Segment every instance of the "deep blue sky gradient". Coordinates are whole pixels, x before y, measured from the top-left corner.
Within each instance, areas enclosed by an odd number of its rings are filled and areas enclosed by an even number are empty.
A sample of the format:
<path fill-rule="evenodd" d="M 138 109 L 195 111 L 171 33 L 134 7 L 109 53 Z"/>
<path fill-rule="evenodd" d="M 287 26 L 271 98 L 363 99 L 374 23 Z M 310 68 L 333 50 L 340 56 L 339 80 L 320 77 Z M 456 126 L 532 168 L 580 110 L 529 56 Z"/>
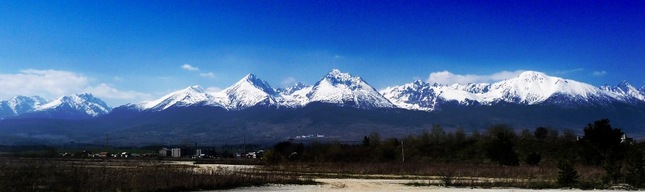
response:
<path fill-rule="evenodd" d="M 533 70 L 598 85 L 616 84 L 621 80 L 626 80 L 639 87 L 645 84 L 645 1 L 370 1 L 102 1 L 51 1 L 9 0 L 0 3 L 0 74 L 16 74 L 25 69 L 51 69 L 75 72 L 90 77 L 93 84 L 106 83 L 117 89 L 159 95 L 191 85 L 225 88 L 249 73 L 253 73 L 277 87 L 294 80 L 312 84 L 333 68 L 360 76 L 378 89 L 406 83 L 416 79 L 427 79 L 430 73 L 446 70 L 456 74 L 470 74 L 487 75 L 502 71 Z M 198 67 L 200 71 L 186 71 L 179 67 L 184 64 Z M 201 73 L 213 73 L 214 77 L 202 77 Z M 603 71 L 606 75 L 598 76 L 592 73 Z"/>

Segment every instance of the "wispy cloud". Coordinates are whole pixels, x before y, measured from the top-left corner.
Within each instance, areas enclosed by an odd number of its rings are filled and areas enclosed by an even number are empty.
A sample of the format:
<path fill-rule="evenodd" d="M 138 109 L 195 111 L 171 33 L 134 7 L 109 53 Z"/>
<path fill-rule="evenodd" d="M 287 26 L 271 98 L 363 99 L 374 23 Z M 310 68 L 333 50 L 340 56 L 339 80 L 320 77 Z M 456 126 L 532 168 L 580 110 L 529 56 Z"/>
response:
<path fill-rule="evenodd" d="M 190 71 L 197 71 L 200 69 L 197 67 L 195 67 L 188 64 L 185 64 L 181 66 L 182 69 Z"/>
<path fill-rule="evenodd" d="M 558 75 L 563 75 L 579 72 L 584 71 L 584 68 L 577 68 L 573 69 L 560 71 L 557 71 L 553 74 Z"/>
<path fill-rule="evenodd" d="M 77 93 L 84 89 L 89 84 L 89 80 L 86 76 L 68 71 L 48 70 L 44 70 L 26 69 L 28 70 L 23 70 L 16 74 L 0 74 L 0 90 L 12 90 L 10 91 L 1 91 L 0 93 L 3 97 L 11 97 L 17 95 L 35 95 L 55 97 L 71 93 Z"/>
<path fill-rule="evenodd" d="M 607 72 L 603 70 L 601 71 L 595 71 L 591 74 L 594 76 L 599 77 L 604 76 L 608 73 Z"/>
<path fill-rule="evenodd" d="M 288 77 L 286 78 L 281 81 L 281 85 L 285 87 L 288 86 L 295 85 L 293 84 L 297 83 L 297 80 L 293 77 Z"/>
<path fill-rule="evenodd" d="M 131 100 L 147 99 L 150 95 L 134 91 L 121 91 L 108 84 L 102 83 L 93 86 L 90 81 L 90 77 L 75 72 L 55 70 L 44 70 L 29 69 L 22 70 L 15 74 L 0 74 L 0 90 L 11 90 L 9 91 L 0 91 L 0 99 L 5 99 L 20 95 L 30 96 L 35 95 L 41 96 L 45 98 L 51 99 L 62 96 L 83 93 L 91 93 L 102 99 Z"/>
<path fill-rule="evenodd" d="M 214 78 L 216 77 L 214 73 L 213 72 L 209 72 L 207 73 L 200 73 L 200 76 L 203 77 L 210 78 Z"/>
<path fill-rule="evenodd" d="M 524 70 L 518 70 L 516 71 L 503 71 L 488 75 L 483 75 L 467 74 L 463 75 L 459 74 L 455 74 L 448 71 L 434 72 L 429 75 L 427 82 L 433 83 L 446 84 L 446 85 L 458 83 L 460 84 L 475 83 L 490 83 L 503 80 L 508 79 L 519 76 L 520 73 L 524 72 Z"/>
<path fill-rule="evenodd" d="M 151 97 L 151 95 L 134 91 L 121 91 L 115 88 L 110 85 L 103 83 L 102 83 L 97 86 L 85 88 L 83 92 L 86 92 L 91 93 L 96 96 L 103 99 L 112 99 L 127 100 L 136 99 L 147 98 Z"/>

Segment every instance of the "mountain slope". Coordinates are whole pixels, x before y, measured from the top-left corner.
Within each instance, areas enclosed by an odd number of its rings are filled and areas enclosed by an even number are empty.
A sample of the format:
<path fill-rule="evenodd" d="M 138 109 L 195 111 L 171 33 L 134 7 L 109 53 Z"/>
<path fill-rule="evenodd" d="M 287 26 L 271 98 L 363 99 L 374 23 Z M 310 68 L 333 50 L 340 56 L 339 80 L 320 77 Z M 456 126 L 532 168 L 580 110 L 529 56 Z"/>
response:
<path fill-rule="evenodd" d="M 191 86 L 184 89 L 177 91 L 171 93 L 164 96 L 159 99 L 152 101 L 143 102 L 137 105 L 140 110 L 146 110 L 159 111 L 167 109 L 173 107 L 184 107 L 200 105 L 223 106 L 219 103 L 215 102 L 215 98 L 211 95 L 207 93 L 204 89 L 198 86 Z"/>
<path fill-rule="evenodd" d="M 106 103 L 90 94 L 75 94 L 77 95 L 64 96 L 36 108 L 32 112 L 21 115 L 20 117 L 39 118 L 48 118 L 71 119 L 81 119 L 95 117 L 107 114 L 112 110 Z"/>
<path fill-rule="evenodd" d="M 389 99 L 395 105 L 400 108 L 418 110 L 430 111 L 435 109 L 436 101 L 437 103 L 438 94 L 433 86 L 420 80 L 415 80 L 414 82 L 399 86 L 389 87 L 381 91 L 384 97 Z"/>
<path fill-rule="evenodd" d="M 498 100 L 508 102 L 532 105 L 541 103 L 554 96 L 558 95 L 567 97 L 573 100 L 589 102 L 590 101 L 599 101 L 607 98 L 607 95 L 603 93 L 600 89 L 591 85 L 571 80 L 548 76 L 543 73 L 531 71 L 527 71 L 520 74 L 518 77 L 500 82 L 491 85 L 491 90 L 487 93 L 492 102 Z"/>
<path fill-rule="evenodd" d="M 227 88 L 221 92 L 217 93 L 215 97 L 220 99 L 227 108 L 233 110 L 239 110 L 248 108 L 254 106 L 258 105 L 269 106 L 276 106 L 278 102 L 276 101 L 275 96 L 277 96 L 276 92 L 267 82 L 262 80 L 258 78 L 253 74 L 248 74 L 243 78 L 233 85 Z"/>
<path fill-rule="evenodd" d="M 394 108 L 395 106 L 389 100 L 384 97 L 375 89 L 359 77 L 354 77 L 347 73 L 343 73 L 336 69 L 334 69 L 314 85 L 309 93 L 306 93 L 310 103 L 313 102 L 330 103 L 342 106 L 350 106 L 360 108 Z"/>

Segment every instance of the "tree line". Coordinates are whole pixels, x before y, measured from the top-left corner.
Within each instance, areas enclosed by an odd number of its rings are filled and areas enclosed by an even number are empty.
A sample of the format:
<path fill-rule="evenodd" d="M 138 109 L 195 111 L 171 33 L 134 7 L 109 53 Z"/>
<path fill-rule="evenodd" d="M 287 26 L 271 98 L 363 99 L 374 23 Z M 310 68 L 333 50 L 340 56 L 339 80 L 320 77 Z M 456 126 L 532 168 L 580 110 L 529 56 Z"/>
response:
<path fill-rule="evenodd" d="M 398 162 L 433 163 L 498 164 L 502 166 L 527 166 L 556 165 L 560 171 L 558 181 L 561 186 L 574 186 L 577 182 L 578 175 L 574 168 L 574 164 L 581 164 L 601 167 L 607 172 L 601 181 L 608 184 L 627 183 L 640 189 L 645 183 L 645 164 L 643 160 L 645 144 L 638 142 L 631 142 L 622 138 L 624 134 L 621 129 L 612 127 L 608 119 L 602 119 L 587 125 L 583 130 L 584 134 L 580 138 L 571 130 L 560 131 L 556 129 L 544 127 L 538 127 L 534 129 L 526 129 L 516 132 L 512 127 L 504 125 L 496 125 L 489 127 L 482 132 L 477 131 L 467 134 L 464 129 L 459 128 L 452 132 L 447 132 L 439 125 L 435 125 L 431 128 L 417 135 L 412 135 L 402 138 L 384 138 L 378 133 L 374 133 L 364 136 L 361 144 L 348 144 L 339 142 L 323 143 L 314 142 L 306 144 L 287 141 L 278 143 L 265 156 L 265 160 L 269 163 L 295 162 L 332 163 L 394 163 Z"/>

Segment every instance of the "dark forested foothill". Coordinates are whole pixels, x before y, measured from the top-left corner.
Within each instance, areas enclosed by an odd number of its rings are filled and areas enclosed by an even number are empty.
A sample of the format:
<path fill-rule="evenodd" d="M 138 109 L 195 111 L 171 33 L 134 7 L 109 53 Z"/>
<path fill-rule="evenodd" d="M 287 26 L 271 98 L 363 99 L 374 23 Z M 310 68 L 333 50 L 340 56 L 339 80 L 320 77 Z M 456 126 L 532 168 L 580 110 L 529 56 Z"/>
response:
<path fill-rule="evenodd" d="M 386 138 L 376 133 L 364 136 L 361 143 L 351 144 L 338 142 L 322 143 L 315 142 L 306 144 L 287 141 L 275 145 L 269 163 L 291 162 L 312 163 L 362 163 L 433 164 L 442 163 L 472 165 L 496 165 L 504 167 L 524 166 L 531 167 L 551 167 L 558 170 L 554 172 L 553 182 L 559 186 L 603 187 L 623 183 L 639 188 L 645 186 L 645 164 L 643 159 L 645 148 L 644 143 L 634 142 L 625 136 L 621 129 L 612 127 L 606 118 L 585 126 L 583 136 L 578 136 L 571 130 L 560 131 L 545 127 L 538 127 L 533 130 L 527 129 L 517 132 L 511 127 L 504 125 L 497 125 L 486 128 L 481 134 L 478 130 L 467 135 L 462 128 L 448 133 L 439 125 L 435 125 L 417 135 L 412 135 L 402 138 Z M 581 167 L 589 167 L 604 170 L 602 175 L 581 175 L 575 170 Z M 604 186 L 594 186 L 599 184 Z"/>

